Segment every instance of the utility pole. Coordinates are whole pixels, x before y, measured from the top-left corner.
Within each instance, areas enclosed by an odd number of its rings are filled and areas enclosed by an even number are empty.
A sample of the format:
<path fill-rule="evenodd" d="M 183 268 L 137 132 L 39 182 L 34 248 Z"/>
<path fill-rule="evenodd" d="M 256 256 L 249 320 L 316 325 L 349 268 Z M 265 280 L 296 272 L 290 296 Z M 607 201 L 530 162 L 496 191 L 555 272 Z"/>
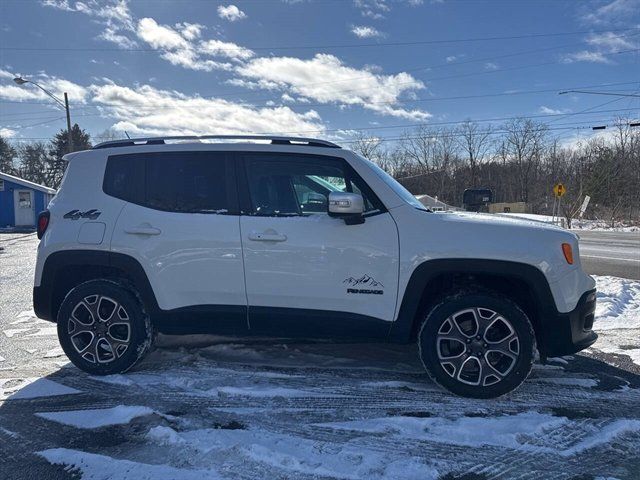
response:
<path fill-rule="evenodd" d="M 74 150 L 72 134 L 71 126 L 70 113 L 68 98 L 67 92 L 64 92 L 64 99 L 66 114 L 67 127 L 68 139 L 68 153 L 72 153 Z"/>
<path fill-rule="evenodd" d="M 58 106 L 65 109 L 66 115 L 67 126 L 68 144 L 68 154 L 74 151 L 72 135 L 69 104 L 67 92 L 64 92 L 64 102 L 59 98 L 36 82 L 31 80 L 27 80 L 21 77 L 17 77 L 12 80 L 17 84 L 21 86 L 25 84 L 30 83 L 38 88 L 55 101 Z"/>

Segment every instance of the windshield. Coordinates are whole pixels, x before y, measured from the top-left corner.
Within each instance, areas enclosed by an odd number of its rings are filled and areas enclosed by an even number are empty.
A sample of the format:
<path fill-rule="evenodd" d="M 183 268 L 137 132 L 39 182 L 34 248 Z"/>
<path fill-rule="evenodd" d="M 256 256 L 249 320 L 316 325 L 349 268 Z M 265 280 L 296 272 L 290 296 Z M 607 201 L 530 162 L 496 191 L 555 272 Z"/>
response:
<path fill-rule="evenodd" d="M 385 171 L 373 162 L 367 160 L 373 169 L 382 180 L 399 196 L 407 203 L 418 209 L 426 211 L 431 211 L 424 206 L 421 202 L 404 187 Z"/>

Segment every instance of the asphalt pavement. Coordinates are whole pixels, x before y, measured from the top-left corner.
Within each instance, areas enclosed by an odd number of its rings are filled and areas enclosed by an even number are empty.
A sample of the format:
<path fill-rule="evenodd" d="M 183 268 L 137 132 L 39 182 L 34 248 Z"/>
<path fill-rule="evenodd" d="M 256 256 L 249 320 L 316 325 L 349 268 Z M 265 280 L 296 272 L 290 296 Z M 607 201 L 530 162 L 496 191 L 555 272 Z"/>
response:
<path fill-rule="evenodd" d="M 640 280 L 640 232 L 620 232 L 573 230 L 580 236 L 580 255 L 583 268 L 587 273 L 594 275 L 608 275 L 631 279 Z"/>

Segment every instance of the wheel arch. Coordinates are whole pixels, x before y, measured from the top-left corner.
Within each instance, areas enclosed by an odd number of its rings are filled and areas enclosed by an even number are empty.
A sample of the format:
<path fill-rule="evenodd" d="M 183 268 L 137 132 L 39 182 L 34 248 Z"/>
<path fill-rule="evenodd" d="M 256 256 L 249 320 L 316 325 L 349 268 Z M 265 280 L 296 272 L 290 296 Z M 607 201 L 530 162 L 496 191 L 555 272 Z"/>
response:
<path fill-rule="evenodd" d="M 144 269 L 136 259 L 128 255 L 105 251 L 75 250 L 68 250 L 51 253 L 45 260 L 40 286 L 34 288 L 33 296 L 34 310 L 39 318 L 55 322 L 58 311 L 67 293 L 76 286 L 88 280 L 106 278 L 117 278 L 125 280 L 133 286 L 141 297 L 148 311 L 153 312 L 158 311 L 158 304 Z"/>
<path fill-rule="evenodd" d="M 521 307 L 530 319 L 535 332 L 538 347 L 543 355 L 546 342 L 543 325 L 544 320 L 557 313 L 552 293 L 547 280 L 542 271 L 531 265 L 517 262 L 480 259 L 440 259 L 425 261 L 417 267 L 412 274 L 405 290 L 398 315 L 389 332 L 389 341 L 396 343 L 408 343 L 415 339 L 422 319 L 421 315 L 430 306 L 436 304 L 442 297 L 466 288 L 495 291 L 507 295 Z"/>

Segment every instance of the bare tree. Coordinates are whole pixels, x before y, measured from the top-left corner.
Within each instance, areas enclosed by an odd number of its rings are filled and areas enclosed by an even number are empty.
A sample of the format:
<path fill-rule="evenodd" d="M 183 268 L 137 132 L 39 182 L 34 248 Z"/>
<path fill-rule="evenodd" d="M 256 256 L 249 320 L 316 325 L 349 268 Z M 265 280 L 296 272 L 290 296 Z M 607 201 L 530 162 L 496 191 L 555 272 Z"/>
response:
<path fill-rule="evenodd" d="M 536 123 L 529 119 L 514 119 L 503 126 L 506 132 L 505 144 L 510 161 L 514 163 L 516 168 L 519 201 L 529 202 L 529 195 L 531 178 L 532 174 L 540 164 L 542 157 L 547 128 L 544 124 Z"/>
<path fill-rule="evenodd" d="M 491 127 L 480 127 L 477 123 L 467 120 L 458 127 L 458 140 L 459 146 L 465 154 L 469 164 L 471 180 L 470 180 L 471 186 L 476 186 L 478 177 L 477 173 L 478 165 L 483 162 L 491 146 Z"/>
<path fill-rule="evenodd" d="M 435 143 L 434 132 L 423 126 L 421 126 L 412 131 L 404 133 L 400 142 L 399 148 L 408 159 L 421 167 L 425 172 L 431 169 L 433 160 Z"/>
<path fill-rule="evenodd" d="M 382 142 L 380 138 L 372 136 L 367 136 L 360 132 L 356 136 L 351 146 L 351 149 L 367 159 L 375 162 L 380 157 L 382 150 L 381 146 Z"/>

